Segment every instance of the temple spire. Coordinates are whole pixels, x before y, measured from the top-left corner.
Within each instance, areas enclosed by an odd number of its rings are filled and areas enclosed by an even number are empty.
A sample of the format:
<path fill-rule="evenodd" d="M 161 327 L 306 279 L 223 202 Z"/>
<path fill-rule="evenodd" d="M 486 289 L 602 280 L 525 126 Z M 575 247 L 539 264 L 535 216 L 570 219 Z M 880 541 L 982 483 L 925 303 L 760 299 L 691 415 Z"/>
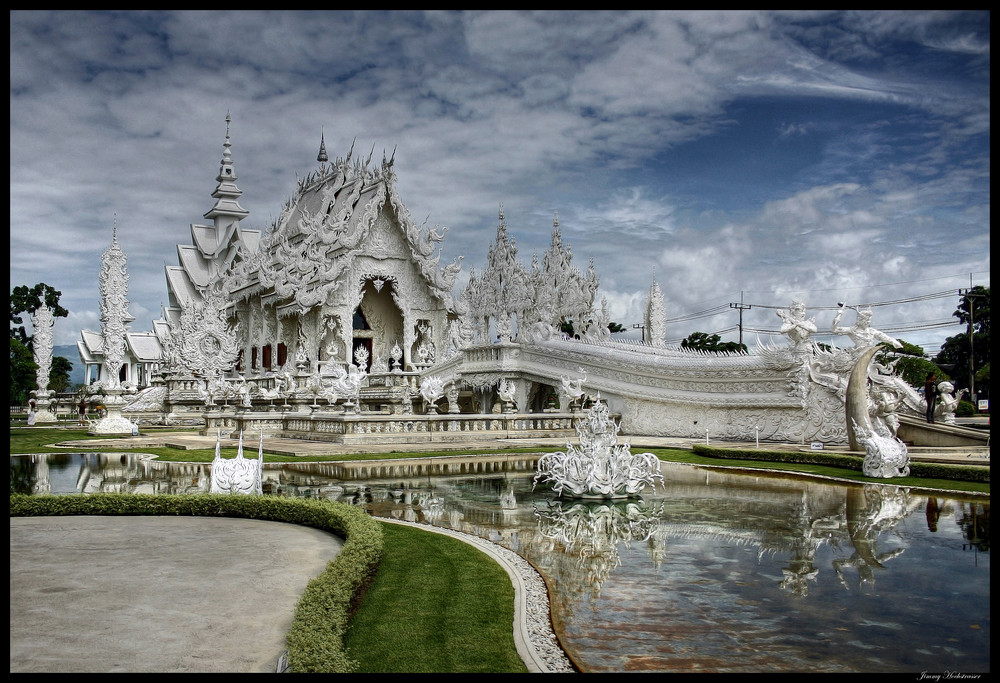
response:
<path fill-rule="evenodd" d="M 216 179 L 218 184 L 211 196 L 217 200 L 213 208 L 205 214 L 205 218 L 214 219 L 217 225 L 231 225 L 250 214 L 239 203 L 239 197 L 243 194 L 236 184 L 237 177 L 231 154 L 230 127 L 232 119 L 230 114 L 227 110 L 226 121 L 226 134 L 219 174 Z"/>
<path fill-rule="evenodd" d="M 325 145 L 325 133 L 321 127 L 321 142 L 317 159 L 318 162 L 325 165 L 329 160 L 329 159 Z"/>

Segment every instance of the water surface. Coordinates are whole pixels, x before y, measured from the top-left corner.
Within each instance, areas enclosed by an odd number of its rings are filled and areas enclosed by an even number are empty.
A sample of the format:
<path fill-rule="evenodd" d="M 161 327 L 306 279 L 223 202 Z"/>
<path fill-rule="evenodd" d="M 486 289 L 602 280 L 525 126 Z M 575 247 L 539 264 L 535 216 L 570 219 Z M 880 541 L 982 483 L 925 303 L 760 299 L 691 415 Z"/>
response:
<path fill-rule="evenodd" d="M 550 587 L 553 620 L 567 653 L 583 671 L 747 672 L 988 672 L 990 663 L 989 498 L 921 494 L 894 485 L 855 485 L 780 475 L 767 475 L 664 464 L 665 487 L 628 503 L 603 504 L 560 500 L 544 489 L 533 490 L 530 462 L 508 460 L 477 468 L 487 473 L 416 477 L 412 465 L 381 463 L 376 467 L 311 464 L 265 465 L 264 493 L 336 500 L 364 507 L 375 516 L 427 523 L 480 535 L 520 553 L 541 572 Z M 60 454 L 11 457 L 11 490 L 62 493 L 109 491 L 184 493 L 207 491 L 209 466 L 159 463 L 132 456 Z"/>

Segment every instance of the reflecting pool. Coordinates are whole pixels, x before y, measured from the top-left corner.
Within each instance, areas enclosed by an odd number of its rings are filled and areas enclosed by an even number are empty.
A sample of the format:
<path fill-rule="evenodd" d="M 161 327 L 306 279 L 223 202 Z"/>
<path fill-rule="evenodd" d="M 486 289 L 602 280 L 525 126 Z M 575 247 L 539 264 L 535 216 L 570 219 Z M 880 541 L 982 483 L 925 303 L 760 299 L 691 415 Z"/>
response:
<path fill-rule="evenodd" d="M 375 516 L 427 523 L 479 535 L 518 552 L 537 568 L 549 584 L 554 624 L 566 651 L 583 671 L 743 672 L 989 672 L 990 662 L 989 498 L 926 494 L 891 485 L 855 485 L 812 479 L 664 464 L 665 487 L 632 502 L 603 503 L 559 501 L 548 490 L 532 489 L 533 462 L 528 456 L 442 467 L 417 467 L 398 461 L 351 465 L 317 464 L 265 465 L 264 493 L 332 499 L 364 507 Z M 183 493 L 207 491 L 209 466 L 160 463 L 131 456 L 62 454 L 47 456 L 11 456 L 11 491 L 66 493 L 108 491 Z"/>

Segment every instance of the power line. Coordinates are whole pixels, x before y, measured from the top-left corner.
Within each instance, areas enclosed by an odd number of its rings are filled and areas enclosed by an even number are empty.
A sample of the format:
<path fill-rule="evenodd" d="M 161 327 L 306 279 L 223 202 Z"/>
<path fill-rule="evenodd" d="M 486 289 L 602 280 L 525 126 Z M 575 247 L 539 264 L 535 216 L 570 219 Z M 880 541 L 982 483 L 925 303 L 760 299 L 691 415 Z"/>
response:
<path fill-rule="evenodd" d="M 862 308 L 869 308 L 927 301 L 956 296 L 956 290 L 946 290 L 899 299 L 852 304 L 851 307 Z M 732 303 L 721 305 L 688 314 L 668 318 L 666 323 L 679 323 L 713 316 L 735 307 Z M 780 305 L 762 304 L 756 303 L 746 304 L 742 305 L 765 309 L 776 310 L 787 308 L 787 304 Z M 808 310 L 818 311 L 823 310 L 837 310 L 841 306 L 809 306 Z"/>
<path fill-rule="evenodd" d="M 948 290 L 910 297 L 880 302 L 870 302 L 850 305 L 851 307 L 862 308 L 872 308 L 876 307 L 918 302 L 951 297 L 955 296 L 955 290 Z M 808 310 L 837 310 L 841 306 L 809 306 Z M 754 304 L 752 305 L 759 308 L 775 309 L 787 308 L 787 305 L 780 306 L 760 304 Z"/>

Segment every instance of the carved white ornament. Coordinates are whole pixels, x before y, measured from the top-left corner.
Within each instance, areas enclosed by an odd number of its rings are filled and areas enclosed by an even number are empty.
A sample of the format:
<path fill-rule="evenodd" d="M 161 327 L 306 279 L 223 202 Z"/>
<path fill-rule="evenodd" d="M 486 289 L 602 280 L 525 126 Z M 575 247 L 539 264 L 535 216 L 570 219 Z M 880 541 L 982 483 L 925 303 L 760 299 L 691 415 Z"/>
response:
<path fill-rule="evenodd" d="M 50 308 L 43 304 L 34 311 L 31 319 L 34 330 L 32 345 L 33 349 L 34 360 L 37 366 L 36 375 L 36 380 L 39 393 L 47 391 L 48 387 L 52 361 L 54 317 Z"/>
<path fill-rule="evenodd" d="M 171 328 L 171 337 L 177 341 L 179 354 L 177 361 L 185 371 L 207 377 L 217 376 L 232 369 L 235 365 L 239 354 L 236 328 L 227 321 L 225 313 L 226 301 L 221 295 L 213 292 L 200 301 L 189 304 L 182 312 L 176 329 Z"/>
<path fill-rule="evenodd" d="M 421 382 L 419 391 L 422 397 L 429 407 L 433 408 L 438 400 L 444 395 L 444 380 L 439 377 L 432 376 L 423 378 Z"/>
<path fill-rule="evenodd" d="M 216 449 L 210 472 L 210 493 L 256 495 L 262 494 L 263 442 L 263 431 L 261 435 L 258 456 L 256 460 L 246 459 L 243 454 L 243 434 L 241 430 L 239 437 L 237 457 L 228 460 L 221 457 L 221 432 L 217 432 L 217 442 Z"/>
<path fill-rule="evenodd" d="M 657 481 L 663 483 L 658 460 L 652 453 L 632 454 L 628 443 L 618 444 L 617 433 L 619 426 L 611 417 L 607 405 L 598 398 L 594 405 L 589 409 L 586 420 L 582 420 L 577 427 L 579 447 L 567 443 L 567 451 L 548 453 L 539 458 L 534 482 L 549 484 L 557 495 L 574 498 L 614 499 L 636 496 L 647 486 L 654 488 Z"/>

